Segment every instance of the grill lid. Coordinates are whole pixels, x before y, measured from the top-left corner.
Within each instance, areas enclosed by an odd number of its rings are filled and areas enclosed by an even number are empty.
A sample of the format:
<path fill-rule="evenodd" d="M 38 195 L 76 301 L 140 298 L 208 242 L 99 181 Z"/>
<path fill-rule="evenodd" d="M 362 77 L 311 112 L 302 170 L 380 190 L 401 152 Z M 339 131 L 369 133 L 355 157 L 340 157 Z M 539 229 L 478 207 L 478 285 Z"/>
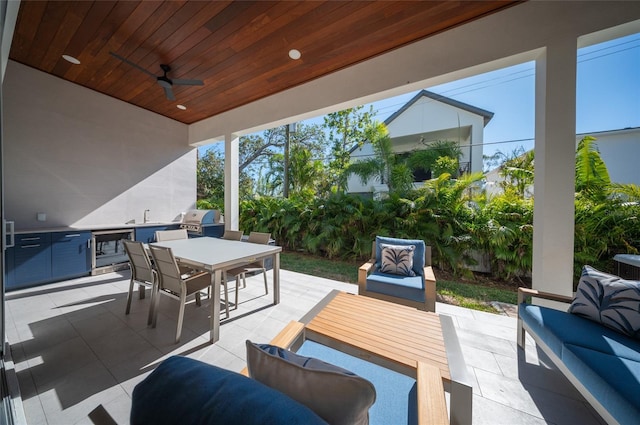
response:
<path fill-rule="evenodd" d="M 218 210 L 191 210 L 186 213 L 183 220 L 183 224 L 191 224 L 202 225 L 218 223 L 220 219 L 220 214 Z"/>

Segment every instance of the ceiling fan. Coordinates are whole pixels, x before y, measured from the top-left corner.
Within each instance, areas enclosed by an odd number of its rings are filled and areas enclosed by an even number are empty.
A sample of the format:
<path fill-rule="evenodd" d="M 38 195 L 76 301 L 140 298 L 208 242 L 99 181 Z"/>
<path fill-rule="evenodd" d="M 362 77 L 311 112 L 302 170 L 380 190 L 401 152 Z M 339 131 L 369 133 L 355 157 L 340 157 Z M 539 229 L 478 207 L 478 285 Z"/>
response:
<path fill-rule="evenodd" d="M 170 66 L 166 64 L 161 64 L 160 67 L 164 75 L 158 76 L 123 57 L 113 52 L 110 52 L 111 55 L 120 60 L 155 78 L 157 82 L 164 90 L 167 99 L 172 101 L 176 100 L 172 88 L 173 85 L 181 85 L 202 86 L 204 85 L 203 81 L 194 79 L 170 79 L 167 75 L 171 70 Z"/>

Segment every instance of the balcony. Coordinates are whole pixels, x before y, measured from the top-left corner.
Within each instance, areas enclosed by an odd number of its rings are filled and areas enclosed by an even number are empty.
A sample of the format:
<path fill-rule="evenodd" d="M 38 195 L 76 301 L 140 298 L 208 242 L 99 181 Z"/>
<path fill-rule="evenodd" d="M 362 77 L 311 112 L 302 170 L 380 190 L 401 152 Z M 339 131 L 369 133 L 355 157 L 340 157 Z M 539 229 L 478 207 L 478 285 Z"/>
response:
<path fill-rule="evenodd" d="M 133 388 L 163 360 L 172 355 L 188 356 L 238 372 L 245 366 L 245 339 L 267 343 L 291 320 L 297 320 L 333 289 L 357 293 L 357 286 L 284 270 L 281 274 L 281 303 L 274 307 L 271 295 L 265 295 L 261 275 L 249 278 L 246 289 L 240 290 L 240 308 L 231 311 L 231 317 L 221 323 L 220 340 L 213 345 L 209 344 L 208 299 L 198 309 L 193 302 L 187 306 L 181 343 L 174 344 L 177 304 L 163 299 L 156 329 L 147 328 L 146 323 L 150 297 L 141 300 L 134 298 L 130 315 L 124 315 L 129 279 L 128 271 L 78 279 L 9 293 L 7 297 L 7 333 L 20 385 L 26 418 L 29 424 L 60 424 L 89 423 L 88 414 L 101 403 L 118 423 L 128 423 Z M 572 386 L 528 340 L 526 355 L 518 351 L 516 343 L 516 319 L 438 303 L 437 313 L 452 316 L 467 365 L 473 380 L 473 424 L 599 424 L 604 423 Z"/>

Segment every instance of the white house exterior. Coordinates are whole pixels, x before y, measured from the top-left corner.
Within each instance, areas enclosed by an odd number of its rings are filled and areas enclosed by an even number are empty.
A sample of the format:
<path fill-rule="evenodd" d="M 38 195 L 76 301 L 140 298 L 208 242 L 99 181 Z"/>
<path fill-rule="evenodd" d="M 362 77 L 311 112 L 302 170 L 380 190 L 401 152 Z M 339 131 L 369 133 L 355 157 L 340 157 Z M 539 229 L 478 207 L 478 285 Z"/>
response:
<path fill-rule="evenodd" d="M 607 168 L 611 182 L 622 184 L 632 184 L 640 186 L 640 173 L 637 172 L 638 159 L 640 158 L 640 127 L 629 128 L 596 132 L 584 133 L 576 135 L 576 148 L 580 140 L 586 136 L 591 136 L 596 138 L 595 144 Z M 500 183 L 504 180 L 500 174 L 501 167 L 498 167 L 485 174 L 487 195 L 495 195 L 501 193 Z M 533 196 L 533 186 L 526 191 L 529 196 Z"/>
<path fill-rule="evenodd" d="M 638 161 L 640 158 L 640 127 L 615 130 L 576 135 L 576 143 L 585 136 L 589 135 L 596 138 L 595 143 L 600 153 L 602 159 L 607 167 L 611 181 L 615 183 L 626 184 L 634 184 L 640 186 L 640 173 L 638 173 Z"/>
<path fill-rule="evenodd" d="M 426 90 L 422 90 L 401 108 L 385 120 L 395 153 L 401 153 L 427 149 L 430 143 L 438 141 L 455 141 L 460 145 L 462 152 L 460 160 L 461 170 L 474 172 L 482 170 L 483 140 L 484 128 L 493 117 L 493 113 Z M 383 193 L 388 191 L 387 184 L 381 184 L 377 177 L 363 183 L 359 176 L 351 175 L 348 180 L 348 192 L 353 193 Z M 373 149 L 371 143 L 366 143 L 361 147 L 354 149 L 351 153 L 351 160 L 356 161 L 373 157 Z"/>

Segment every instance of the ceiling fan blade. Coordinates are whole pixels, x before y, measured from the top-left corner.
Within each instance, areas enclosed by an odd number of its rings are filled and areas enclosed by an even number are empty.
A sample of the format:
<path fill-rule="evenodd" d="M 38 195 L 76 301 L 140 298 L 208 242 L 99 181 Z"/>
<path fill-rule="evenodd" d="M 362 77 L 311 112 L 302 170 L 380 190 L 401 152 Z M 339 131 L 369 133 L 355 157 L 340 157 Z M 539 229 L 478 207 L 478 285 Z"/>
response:
<path fill-rule="evenodd" d="M 198 86 L 202 86 L 204 85 L 203 81 L 194 79 L 173 79 L 171 80 L 174 85 L 187 85 Z"/>
<path fill-rule="evenodd" d="M 145 73 L 155 78 L 156 78 L 156 75 L 143 68 L 138 65 L 119 55 L 113 52 L 109 52 L 110 54 L 116 58 Z"/>
<path fill-rule="evenodd" d="M 164 87 L 164 91 L 166 96 L 168 100 L 173 101 L 177 100 L 176 99 L 172 90 L 170 87 Z"/>

